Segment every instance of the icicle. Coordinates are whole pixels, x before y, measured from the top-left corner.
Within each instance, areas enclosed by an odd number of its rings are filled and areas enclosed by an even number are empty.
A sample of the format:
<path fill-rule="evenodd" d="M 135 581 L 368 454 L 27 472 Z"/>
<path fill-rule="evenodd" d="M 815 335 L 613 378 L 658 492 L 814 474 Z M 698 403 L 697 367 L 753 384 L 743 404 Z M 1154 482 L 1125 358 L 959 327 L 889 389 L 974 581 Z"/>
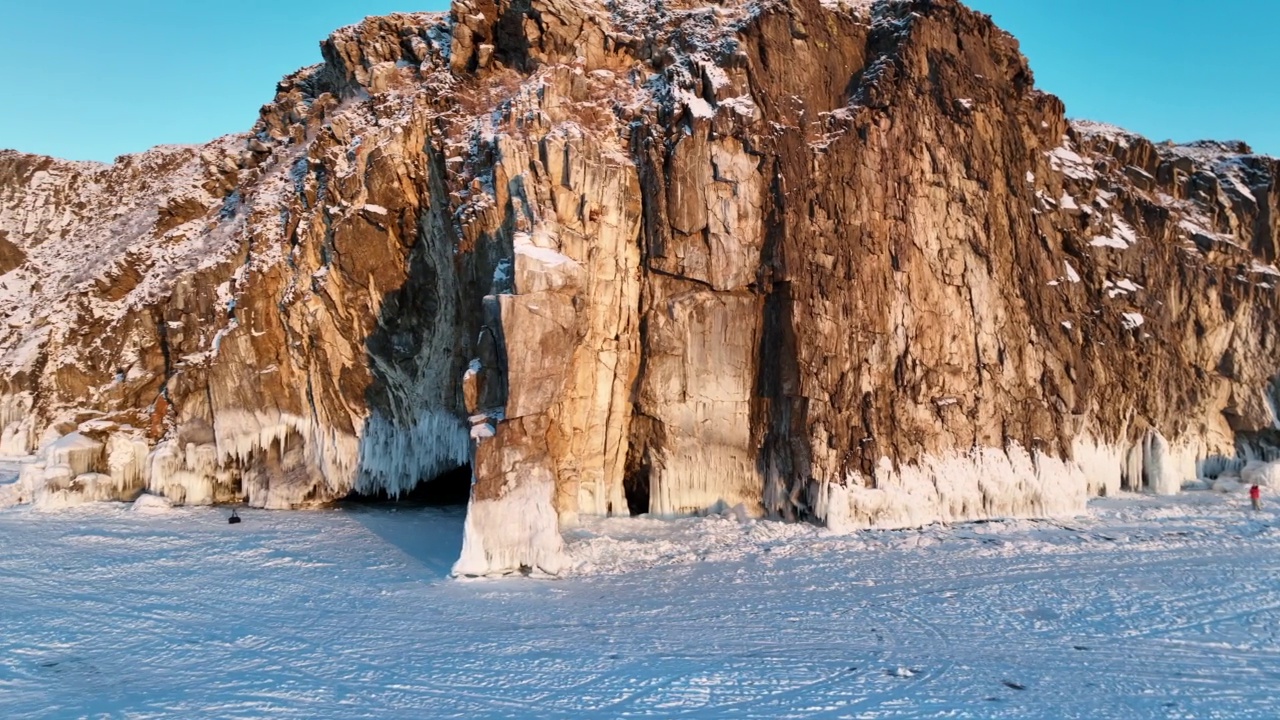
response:
<path fill-rule="evenodd" d="M 352 490 L 358 464 L 359 437 L 309 419 L 285 413 L 262 411 L 224 411 L 215 414 L 216 465 L 221 468 L 244 468 L 244 496 L 250 505 L 272 509 L 289 509 L 345 496 Z M 286 448 L 291 448 L 287 463 L 276 472 L 269 472 L 261 465 L 266 457 L 283 456 Z"/>
<path fill-rule="evenodd" d="M 234 490 L 217 474 L 216 449 L 213 445 L 197 446 L 193 442 L 181 447 L 176 440 L 161 442 L 150 455 L 147 489 L 152 493 L 163 496 L 175 504 L 200 505 L 209 505 L 234 495 Z"/>
<path fill-rule="evenodd" d="M 468 464 L 471 459 L 471 439 L 468 427 L 455 415 L 439 410 L 429 409 L 421 412 L 410 427 L 397 426 L 376 412 L 369 419 L 360 445 L 360 470 L 355 488 L 358 493 L 371 495 L 381 491 L 394 498 L 409 492 L 419 483 Z"/>
<path fill-rule="evenodd" d="M 35 439 L 34 420 L 32 415 L 33 397 L 31 392 L 0 396 L 0 455 L 13 456 L 25 456 L 35 451 Z"/>
<path fill-rule="evenodd" d="M 1074 440 L 1072 450 L 1073 461 L 1082 471 L 1088 484 L 1088 495 L 1093 496 L 1113 496 L 1122 490 L 1124 482 L 1125 450 L 1114 444 L 1102 443 L 1090 435 L 1081 435 Z"/>
<path fill-rule="evenodd" d="M 146 468 L 149 451 L 148 444 L 140 438 L 121 433 L 117 433 L 110 435 L 105 445 L 106 463 L 106 473 L 112 478 L 115 485 L 120 491 L 121 499 L 125 499 L 142 491 L 146 485 Z"/>
<path fill-rule="evenodd" d="M 47 466 L 64 465 L 71 468 L 73 476 L 95 472 L 103 453 L 104 447 L 102 443 L 91 439 L 77 432 L 73 432 L 62 437 L 45 448 L 44 454 Z"/>
<path fill-rule="evenodd" d="M 1175 495 L 1179 493 L 1184 479 L 1195 479 L 1195 461 L 1191 460 L 1189 473 L 1187 467 L 1186 452 L 1180 449 L 1175 451 L 1159 432 L 1150 431 L 1144 443 L 1143 454 L 1143 470 L 1142 475 L 1146 489 L 1158 495 Z"/>

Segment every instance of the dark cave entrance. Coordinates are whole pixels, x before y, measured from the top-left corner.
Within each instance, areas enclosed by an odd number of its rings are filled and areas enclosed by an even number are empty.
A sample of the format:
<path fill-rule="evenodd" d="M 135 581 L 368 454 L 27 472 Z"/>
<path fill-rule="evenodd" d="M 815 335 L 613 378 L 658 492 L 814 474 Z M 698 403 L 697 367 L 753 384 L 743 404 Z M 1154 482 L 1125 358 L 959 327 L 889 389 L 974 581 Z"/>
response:
<path fill-rule="evenodd" d="M 411 491 L 394 498 L 390 496 L 383 489 L 372 495 L 359 494 L 354 492 L 345 499 L 346 502 L 362 504 L 387 504 L 408 505 L 422 507 L 465 507 L 469 501 L 472 481 L 472 469 L 469 464 L 445 472 L 433 478 L 420 480 Z"/>
<path fill-rule="evenodd" d="M 624 476 L 623 488 L 628 510 L 632 517 L 648 513 L 650 509 L 650 467 L 646 464 L 642 464 L 636 467 L 629 468 Z"/>

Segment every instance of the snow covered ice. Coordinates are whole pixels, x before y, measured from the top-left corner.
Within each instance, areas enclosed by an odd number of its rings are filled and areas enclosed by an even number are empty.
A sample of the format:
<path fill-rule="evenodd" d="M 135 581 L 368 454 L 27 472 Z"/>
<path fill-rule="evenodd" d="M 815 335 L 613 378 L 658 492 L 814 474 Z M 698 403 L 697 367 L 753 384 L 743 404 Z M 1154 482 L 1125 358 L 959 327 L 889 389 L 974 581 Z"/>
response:
<path fill-rule="evenodd" d="M 175 718 L 529 718 L 1274 718 L 1280 716 L 1280 504 L 1264 494 L 1264 512 L 1251 513 L 1241 493 L 1191 492 L 1172 499 L 1126 495 L 1092 502 L 1087 516 L 1057 522 L 1022 520 L 840 535 L 811 525 L 757 521 L 731 509 L 718 516 L 670 521 L 645 518 L 589 521 L 565 537 L 565 579 L 450 580 L 450 566 L 462 549 L 463 511 L 372 506 L 294 513 L 247 510 L 242 525 L 227 526 L 222 508 L 169 507 L 160 499 L 85 506 L 53 513 L 30 507 L 0 510 L 0 716 L 11 718 L 86 717 Z"/>

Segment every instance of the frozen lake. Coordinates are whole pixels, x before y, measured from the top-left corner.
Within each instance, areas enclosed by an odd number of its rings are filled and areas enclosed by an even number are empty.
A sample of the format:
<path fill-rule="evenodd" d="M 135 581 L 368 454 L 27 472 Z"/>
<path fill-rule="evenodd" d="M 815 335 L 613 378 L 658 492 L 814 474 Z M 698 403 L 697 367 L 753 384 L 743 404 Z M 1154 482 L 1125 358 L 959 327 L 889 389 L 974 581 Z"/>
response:
<path fill-rule="evenodd" d="M 48 514 L 22 508 L 0 511 L 0 716 L 7 718 L 1029 718 L 1280 718 L 1280 515 L 1246 511 L 1247 498 L 1202 492 L 1165 500 L 1131 497 L 1094 502 L 1087 517 L 1066 523 L 1017 521 L 835 536 L 814 527 L 715 518 L 664 523 L 646 520 L 603 520 L 571 536 L 575 575 L 566 579 L 448 580 L 445 576 L 461 545 L 461 510 L 358 507 L 319 512 L 244 512 L 242 525 L 228 525 L 222 509 L 183 509 L 147 516 L 110 504 Z"/>

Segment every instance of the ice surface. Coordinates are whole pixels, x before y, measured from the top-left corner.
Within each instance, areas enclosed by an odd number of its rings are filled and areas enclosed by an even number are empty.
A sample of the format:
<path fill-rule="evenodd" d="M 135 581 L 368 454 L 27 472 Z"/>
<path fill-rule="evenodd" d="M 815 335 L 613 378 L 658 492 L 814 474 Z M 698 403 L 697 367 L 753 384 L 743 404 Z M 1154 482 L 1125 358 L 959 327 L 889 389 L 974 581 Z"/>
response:
<path fill-rule="evenodd" d="M 1280 588 L 1273 575 L 1280 544 L 1280 515 L 1269 491 L 1261 513 L 1249 512 L 1247 495 L 1203 492 L 1172 499 L 1124 496 L 1092 502 L 1087 514 L 1068 523 L 1013 521 L 837 535 L 813 526 L 715 517 L 664 522 L 642 519 L 587 520 L 567 541 L 567 577 L 554 583 L 517 578 L 461 582 L 445 579 L 461 543 L 461 512 L 341 510 L 294 513 L 242 512 L 244 524 L 229 526 L 221 509 L 183 508 L 148 516 L 114 504 L 53 514 L 0 510 L 0 705 L 6 718 L 106 717 L 327 719 L 332 718 L 677 718 L 939 720 L 943 718 L 1280 718 L 1273 679 L 1280 671 Z"/>

